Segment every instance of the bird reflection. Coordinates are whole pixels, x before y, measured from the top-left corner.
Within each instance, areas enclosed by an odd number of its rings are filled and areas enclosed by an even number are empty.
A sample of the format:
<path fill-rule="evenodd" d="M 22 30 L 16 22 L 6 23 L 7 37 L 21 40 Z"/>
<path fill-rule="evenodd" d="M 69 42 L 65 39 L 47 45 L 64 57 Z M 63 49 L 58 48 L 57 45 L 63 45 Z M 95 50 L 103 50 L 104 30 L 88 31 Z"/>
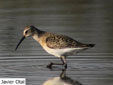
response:
<path fill-rule="evenodd" d="M 66 76 L 66 69 L 63 69 L 62 72 L 59 77 L 54 77 L 49 79 L 42 84 L 45 85 L 83 85 L 77 81 L 70 78 L 71 77 Z"/>

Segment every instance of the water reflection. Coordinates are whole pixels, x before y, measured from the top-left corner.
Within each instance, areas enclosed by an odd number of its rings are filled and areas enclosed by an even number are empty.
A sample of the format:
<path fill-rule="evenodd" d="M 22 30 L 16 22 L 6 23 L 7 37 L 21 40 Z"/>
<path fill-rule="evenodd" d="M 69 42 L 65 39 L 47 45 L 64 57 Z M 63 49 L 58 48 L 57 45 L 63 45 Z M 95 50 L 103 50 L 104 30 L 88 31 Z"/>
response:
<path fill-rule="evenodd" d="M 61 73 L 58 77 L 54 77 L 49 79 L 42 84 L 45 85 L 83 85 L 78 81 L 74 80 L 71 78 L 67 76 L 66 75 L 66 69 L 63 69 Z"/>

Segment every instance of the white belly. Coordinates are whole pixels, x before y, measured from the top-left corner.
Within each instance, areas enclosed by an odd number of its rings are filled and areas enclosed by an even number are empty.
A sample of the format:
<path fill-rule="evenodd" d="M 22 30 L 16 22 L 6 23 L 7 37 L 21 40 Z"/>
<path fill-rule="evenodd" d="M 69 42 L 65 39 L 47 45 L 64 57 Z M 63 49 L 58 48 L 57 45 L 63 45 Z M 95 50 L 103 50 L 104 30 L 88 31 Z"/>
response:
<path fill-rule="evenodd" d="M 58 49 L 52 49 L 47 47 L 43 48 L 50 54 L 54 55 L 58 57 L 60 57 L 64 55 L 66 56 L 70 55 L 74 55 L 75 54 L 79 51 L 83 49 L 84 48 L 70 48 Z"/>

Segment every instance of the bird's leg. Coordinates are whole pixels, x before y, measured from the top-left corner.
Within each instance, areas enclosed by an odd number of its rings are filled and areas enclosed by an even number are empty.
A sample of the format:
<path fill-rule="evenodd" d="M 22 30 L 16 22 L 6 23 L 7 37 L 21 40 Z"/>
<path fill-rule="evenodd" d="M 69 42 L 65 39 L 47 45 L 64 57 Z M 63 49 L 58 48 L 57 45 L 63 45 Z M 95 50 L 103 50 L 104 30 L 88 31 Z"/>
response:
<path fill-rule="evenodd" d="M 66 57 L 65 56 L 61 56 L 61 59 L 62 63 L 53 63 L 51 62 L 48 66 L 47 64 L 47 68 L 50 68 L 51 69 L 53 65 L 64 65 L 65 68 L 67 68 Z"/>
<path fill-rule="evenodd" d="M 67 68 L 66 57 L 65 56 L 61 56 L 61 60 L 63 65 L 64 65 L 65 69 Z"/>

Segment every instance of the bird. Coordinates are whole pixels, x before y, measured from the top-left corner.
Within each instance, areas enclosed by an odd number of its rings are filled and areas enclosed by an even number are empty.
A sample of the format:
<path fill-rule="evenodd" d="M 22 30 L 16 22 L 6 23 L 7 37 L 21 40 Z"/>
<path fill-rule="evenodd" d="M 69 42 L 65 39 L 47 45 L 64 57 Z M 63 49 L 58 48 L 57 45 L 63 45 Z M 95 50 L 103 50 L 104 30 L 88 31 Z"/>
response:
<path fill-rule="evenodd" d="M 76 53 L 81 52 L 83 50 L 87 50 L 85 49 L 91 48 L 95 46 L 95 44 L 88 44 L 82 43 L 73 39 L 72 38 L 65 35 L 55 33 L 43 31 L 32 25 L 28 25 L 24 27 L 23 36 L 19 42 L 18 43 L 15 49 L 15 51 L 16 51 L 23 40 L 28 37 L 32 36 L 32 38 L 38 42 L 46 52 L 57 57 L 61 59 L 62 63 L 56 63 L 50 62 L 50 64 L 46 65 L 48 66 L 46 67 L 51 69 L 53 66 L 54 65 L 61 65 L 65 67 L 63 68 L 67 68 L 67 62 L 66 60 L 67 56 L 76 55 Z"/>
<path fill-rule="evenodd" d="M 74 80 L 66 75 L 66 69 L 62 69 L 62 70 L 61 74 L 57 77 L 54 77 L 50 78 L 43 83 L 43 85 L 82 85 L 81 82 L 80 82 L 76 80 Z"/>

